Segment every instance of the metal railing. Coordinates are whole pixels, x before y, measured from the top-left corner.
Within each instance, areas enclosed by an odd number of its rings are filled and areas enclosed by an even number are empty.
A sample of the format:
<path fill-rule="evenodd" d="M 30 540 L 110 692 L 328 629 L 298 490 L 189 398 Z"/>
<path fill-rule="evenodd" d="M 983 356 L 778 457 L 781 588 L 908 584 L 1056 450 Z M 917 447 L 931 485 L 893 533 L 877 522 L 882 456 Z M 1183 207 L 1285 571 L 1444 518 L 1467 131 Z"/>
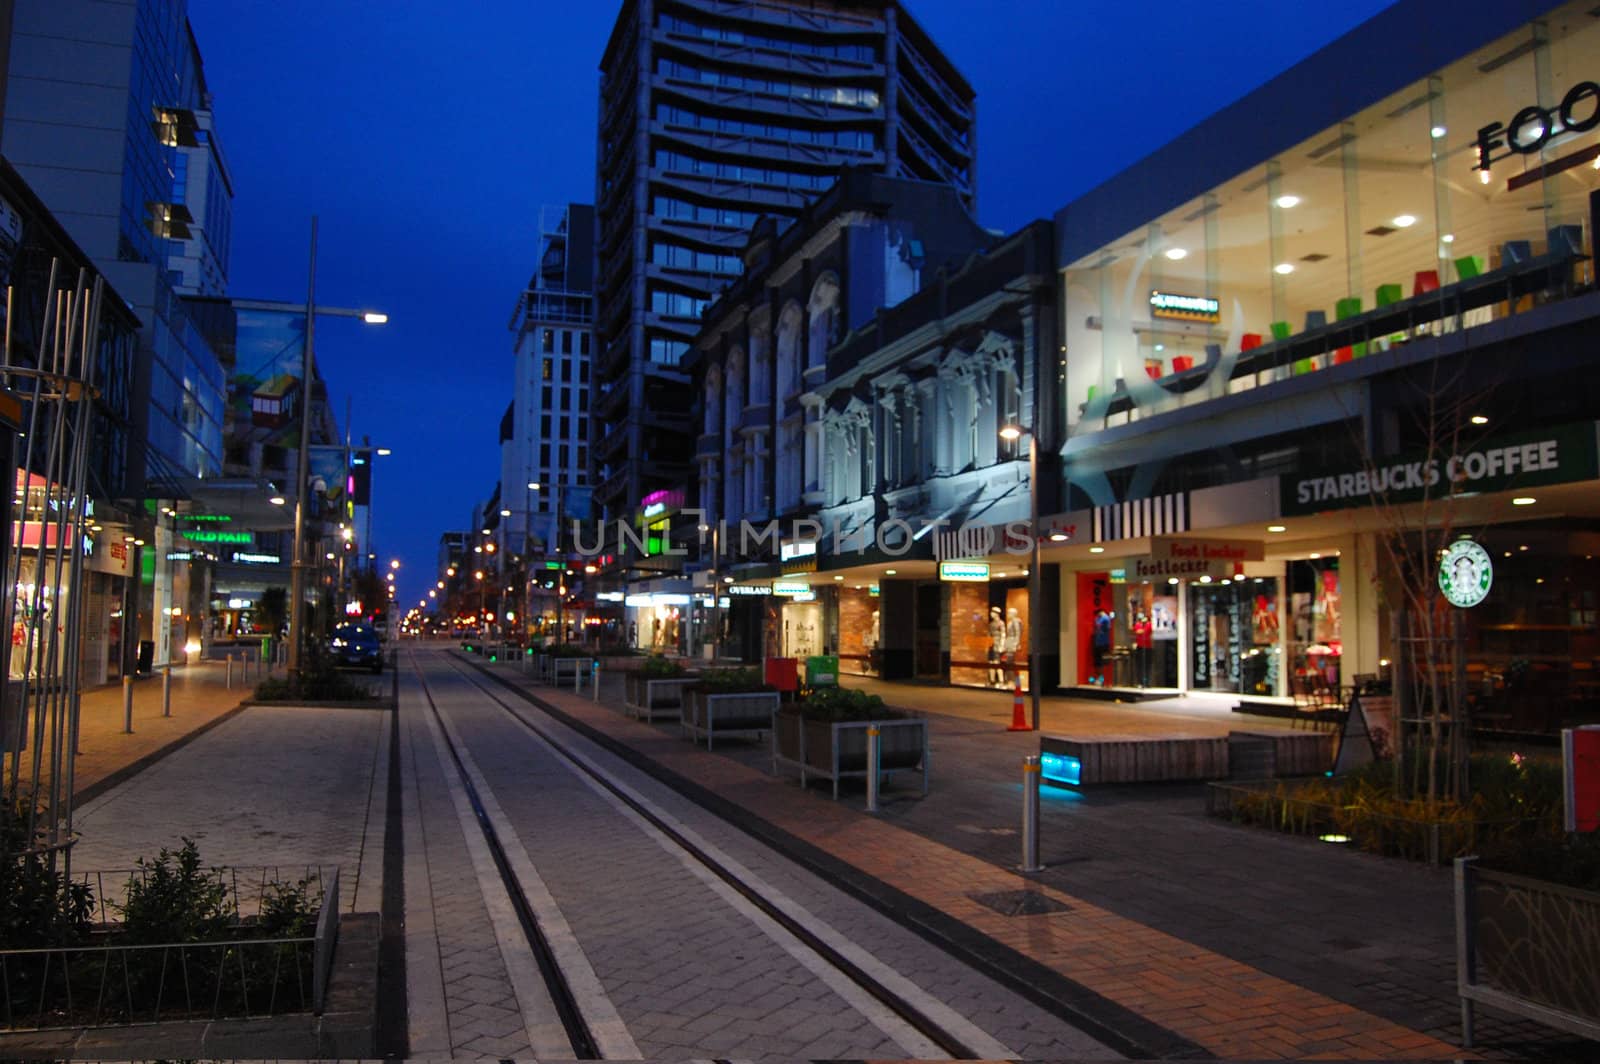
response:
<path fill-rule="evenodd" d="M 207 1019 L 258 1018 L 285 1012 L 324 1010 L 339 925 L 339 873 L 336 867 L 326 879 L 313 935 L 275 938 L 245 937 L 221 941 L 186 943 L 115 943 L 57 946 L 0 951 L 0 1030 L 40 1030 Z M 230 886 L 236 897 L 244 895 L 237 884 Z M 97 910 L 104 914 L 104 902 L 97 900 Z M 104 930 L 95 937 L 110 938 Z"/>

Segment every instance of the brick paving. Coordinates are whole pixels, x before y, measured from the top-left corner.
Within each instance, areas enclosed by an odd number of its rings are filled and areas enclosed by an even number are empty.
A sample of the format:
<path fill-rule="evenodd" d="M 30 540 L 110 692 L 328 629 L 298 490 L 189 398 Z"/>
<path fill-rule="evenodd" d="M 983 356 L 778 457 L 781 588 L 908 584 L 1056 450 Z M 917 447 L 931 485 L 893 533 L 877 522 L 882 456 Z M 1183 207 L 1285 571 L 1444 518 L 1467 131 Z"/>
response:
<path fill-rule="evenodd" d="M 1124 833 L 1123 851 L 1138 845 L 1137 813 L 1158 812 L 1162 822 L 1150 834 L 1166 845 L 1201 832 L 1218 851 L 1188 853 L 1198 874 L 1245 853 L 1250 874 L 1280 893 L 1285 876 L 1309 904 L 1283 913 L 1259 906 L 1262 891 L 1239 898 L 1214 893 L 1185 866 L 1146 861 L 1140 879 L 1195 887 L 1175 897 L 1136 886 L 1131 896 L 1148 910 L 1130 917 L 1102 880 L 1088 876 L 1089 891 L 1072 889 L 1081 869 L 1097 863 L 1081 842 L 1053 855 L 1057 870 L 1027 879 L 1013 872 L 1017 840 L 1006 829 L 1019 808 L 1019 790 L 1002 767 L 1036 749 L 1036 736 L 1006 734 L 995 713 L 1010 717 L 1010 698 L 1003 693 L 906 687 L 890 691 L 892 703 L 944 701 L 968 707 L 960 719 L 934 718 L 934 785 L 930 800 L 897 795 L 885 816 L 871 817 L 857 811 L 859 799 L 836 802 L 764 772 L 765 749 L 747 745 L 732 756 L 712 755 L 620 715 L 620 692 L 606 686 L 601 704 L 540 687 L 535 693 L 565 714 L 653 759 L 666 770 L 729 798 L 768 823 L 1108 1000 L 1221 1057 L 1236 1059 L 1329 1058 L 1454 1059 L 1465 1054 L 1450 1042 L 1454 1022 L 1439 1015 L 1438 1002 L 1454 1004 L 1453 971 L 1435 964 L 1436 995 L 1419 1008 L 1414 994 L 1394 993 L 1383 1013 L 1345 999 L 1383 997 L 1382 980 L 1351 981 L 1349 966 L 1326 962 L 1326 939 L 1347 937 L 1353 952 L 1384 950 L 1368 916 L 1396 903 L 1403 914 L 1414 906 L 1404 894 L 1423 883 L 1436 932 L 1446 884 L 1439 873 L 1353 854 L 1321 852 L 1312 844 L 1210 823 L 1197 814 L 1200 793 L 1192 787 L 1176 799 L 1170 788 L 1105 797 L 1047 799 L 1047 819 Z M 1119 734 L 1168 734 L 1174 726 L 1210 734 L 1273 725 L 1231 714 L 1158 704 L 1145 708 L 1053 698 L 1046 701 L 1046 726 L 1066 731 L 1114 729 Z M 975 902 L 972 895 L 1026 887 L 1066 906 L 1060 913 L 1005 917 Z M 1449 940 L 1430 933 L 1394 943 L 1394 953 L 1448 961 Z M 1322 889 L 1352 871 L 1370 895 L 1323 900 Z M 1200 933 L 1215 913 L 1233 938 L 1225 943 Z M 1317 965 L 1329 967 L 1329 977 L 1290 979 L 1272 969 L 1298 975 Z M 1178 824 L 1162 803 L 1187 802 L 1190 813 Z M 989 750 L 987 763 L 963 758 L 979 747 Z M 1011 812 L 997 822 L 985 815 L 1004 806 Z"/>

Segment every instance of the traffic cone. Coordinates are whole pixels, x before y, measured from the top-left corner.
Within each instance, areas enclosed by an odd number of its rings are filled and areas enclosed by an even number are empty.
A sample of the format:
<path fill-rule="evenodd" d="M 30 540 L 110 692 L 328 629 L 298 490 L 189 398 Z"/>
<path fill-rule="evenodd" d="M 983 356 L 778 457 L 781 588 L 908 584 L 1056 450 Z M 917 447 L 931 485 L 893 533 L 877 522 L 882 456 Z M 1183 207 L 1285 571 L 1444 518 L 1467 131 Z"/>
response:
<path fill-rule="evenodd" d="M 1007 731 L 1031 731 L 1032 729 L 1025 716 L 1023 700 L 1023 694 L 1020 684 L 1020 677 L 1015 681 L 1013 707 L 1013 719 Z"/>

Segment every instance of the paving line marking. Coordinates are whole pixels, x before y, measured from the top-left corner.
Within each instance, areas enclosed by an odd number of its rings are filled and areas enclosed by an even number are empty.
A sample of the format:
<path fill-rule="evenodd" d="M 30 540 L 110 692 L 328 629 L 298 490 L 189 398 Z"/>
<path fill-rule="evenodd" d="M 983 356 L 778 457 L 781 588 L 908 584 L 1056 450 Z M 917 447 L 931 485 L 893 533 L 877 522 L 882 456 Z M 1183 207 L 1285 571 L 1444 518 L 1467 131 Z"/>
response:
<path fill-rule="evenodd" d="M 486 813 L 497 833 L 502 830 L 503 815 L 488 792 L 480 774 L 445 715 L 422 714 L 434 741 L 434 750 L 462 831 L 480 890 L 524 1022 L 525 1034 L 534 1055 L 541 1058 L 573 1059 L 573 1050 L 557 1012 L 546 991 L 537 962 L 475 816 L 459 770 L 449 760 L 440 720 L 444 719 L 468 774 L 477 788 Z"/>
<path fill-rule="evenodd" d="M 1207 1008 L 1219 988 L 1248 987 L 1243 1001 L 1269 1003 L 1288 1030 L 1311 1026 L 1309 1007 L 1333 1008 L 1339 1029 L 1324 1037 L 1348 1039 L 1381 1037 L 1387 1049 L 1380 1055 L 1416 1059 L 1473 1059 L 1470 1053 L 1438 1039 L 1150 927 L 1040 883 L 1032 887 L 1073 907 L 1073 912 L 1043 917 L 1004 918 L 971 901 L 967 894 L 991 882 L 1017 883 L 1018 876 L 896 825 L 844 816 L 847 811 L 822 802 L 821 820 L 796 821 L 796 813 L 759 804 L 752 813 L 887 884 L 948 913 L 951 917 L 1181 1036 L 1190 1038 L 1226 1059 L 1285 1055 L 1249 1030 L 1197 1037 Z M 705 780 L 700 752 L 674 749 L 646 755 L 684 778 Z M 563 692 L 538 692 L 593 727 L 615 724 L 595 712 L 588 700 L 572 699 Z M 1188 1004 L 1165 995 L 1151 1001 L 1140 997 L 1152 976 L 1169 979 L 1202 1003 Z M 940 888 L 917 874 L 930 863 L 946 874 L 955 866 L 968 875 L 967 886 Z M 715 767 L 739 783 L 771 783 L 771 777 L 725 761 Z M 1109 972 L 1094 954 L 1101 946 L 1124 947 L 1131 943 L 1140 946 Z M 1401 1045 L 1418 1036 L 1428 1045 Z M 702 782 L 709 790 L 718 791 L 717 783 Z M 1206 972 L 1215 973 L 1211 982 L 1200 977 Z"/>
<path fill-rule="evenodd" d="M 568 756 L 596 772 L 610 776 L 615 786 L 728 871 L 733 877 L 816 935 L 819 939 L 985 1059 L 1016 1058 L 1016 1054 L 979 1027 L 841 933 L 655 803 L 607 772 L 586 754 L 569 748 Z M 744 916 L 915 1059 L 944 1058 L 944 1051 L 722 880 L 610 790 L 577 767 L 558 757 L 566 769 L 636 826 L 739 913 Z M 554 748 L 542 732 L 537 732 L 540 743 Z"/>
<path fill-rule="evenodd" d="M 367 812 L 352 890 L 351 912 L 380 912 L 382 899 L 382 860 L 384 849 L 383 841 L 387 823 L 389 749 L 392 737 L 388 713 L 383 713 L 371 767 Z"/>
<path fill-rule="evenodd" d="M 642 1055 L 544 880 L 529 857 L 509 817 L 504 813 L 454 723 L 443 712 L 438 715 L 454 742 L 463 765 L 476 790 L 485 813 L 500 840 L 501 847 L 554 958 L 582 1011 L 586 1024 L 603 1059 L 642 1060 Z M 560 1044 L 560 1055 L 569 1060 L 573 1052 L 557 1013 L 546 992 L 531 949 L 521 933 L 520 925 L 469 808 L 466 811 L 477 846 L 473 853 L 475 865 L 481 848 L 499 897 L 506 907 L 506 915 L 517 929 L 516 940 L 522 944 L 519 966 L 525 957 L 545 1008 L 538 1017 L 539 1027 L 549 1025 Z M 529 1025 L 530 1040 L 538 1057 L 556 1056 L 557 1050 L 540 1048 L 551 1040 L 531 1041 L 535 1026 Z M 519 1002 L 525 1002 L 521 985 L 507 958 Z M 465 789 L 457 781 L 456 788 L 460 792 L 458 812 L 467 804 Z M 429 724 L 437 727 L 437 721 L 429 715 Z M 524 1017 L 533 1016 L 524 1005 Z M 500 935 L 500 922 L 496 920 L 496 933 Z"/>
<path fill-rule="evenodd" d="M 452 1049 L 451 1030 L 445 992 L 428 858 L 426 829 L 420 808 L 420 775 L 417 746 L 427 739 L 416 734 L 413 715 L 405 712 L 405 702 L 402 698 L 402 823 L 404 843 L 405 931 L 408 1042 L 411 1055 L 449 1057 Z"/>

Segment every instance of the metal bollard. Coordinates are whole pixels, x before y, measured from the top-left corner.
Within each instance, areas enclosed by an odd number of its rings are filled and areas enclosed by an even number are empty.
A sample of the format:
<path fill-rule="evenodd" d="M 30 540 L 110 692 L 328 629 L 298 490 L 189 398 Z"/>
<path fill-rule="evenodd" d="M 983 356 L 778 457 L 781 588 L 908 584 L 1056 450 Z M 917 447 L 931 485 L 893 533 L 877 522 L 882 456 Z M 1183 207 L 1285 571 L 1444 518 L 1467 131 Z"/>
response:
<path fill-rule="evenodd" d="M 576 660 L 574 663 L 574 694 L 580 694 L 583 675 L 583 670 L 577 666 Z"/>
<path fill-rule="evenodd" d="M 591 678 L 591 684 L 592 702 L 598 703 L 598 688 L 601 666 L 598 658 L 592 659 Z"/>
<path fill-rule="evenodd" d="M 879 726 L 872 724 L 867 729 L 867 784 L 866 811 L 874 813 L 878 812 L 881 739 Z"/>
<path fill-rule="evenodd" d="M 163 669 L 163 717 L 171 717 L 171 666 L 169 662 Z"/>
<path fill-rule="evenodd" d="M 123 679 L 123 686 L 124 734 L 133 734 L 133 728 L 133 677 L 125 675 Z"/>
<path fill-rule="evenodd" d="M 233 684 L 234 654 L 230 651 L 227 656 L 226 661 L 226 688 L 231 691 Z"/>
<path fill-rule="evenodd" d="M 1044 870 L 1039 861 L 1038 831 L 1039 827 L 1041 758 L 1036 755 L 1025 757 L 1023 766 L 1022 872 L 1036 872 Z"/>

